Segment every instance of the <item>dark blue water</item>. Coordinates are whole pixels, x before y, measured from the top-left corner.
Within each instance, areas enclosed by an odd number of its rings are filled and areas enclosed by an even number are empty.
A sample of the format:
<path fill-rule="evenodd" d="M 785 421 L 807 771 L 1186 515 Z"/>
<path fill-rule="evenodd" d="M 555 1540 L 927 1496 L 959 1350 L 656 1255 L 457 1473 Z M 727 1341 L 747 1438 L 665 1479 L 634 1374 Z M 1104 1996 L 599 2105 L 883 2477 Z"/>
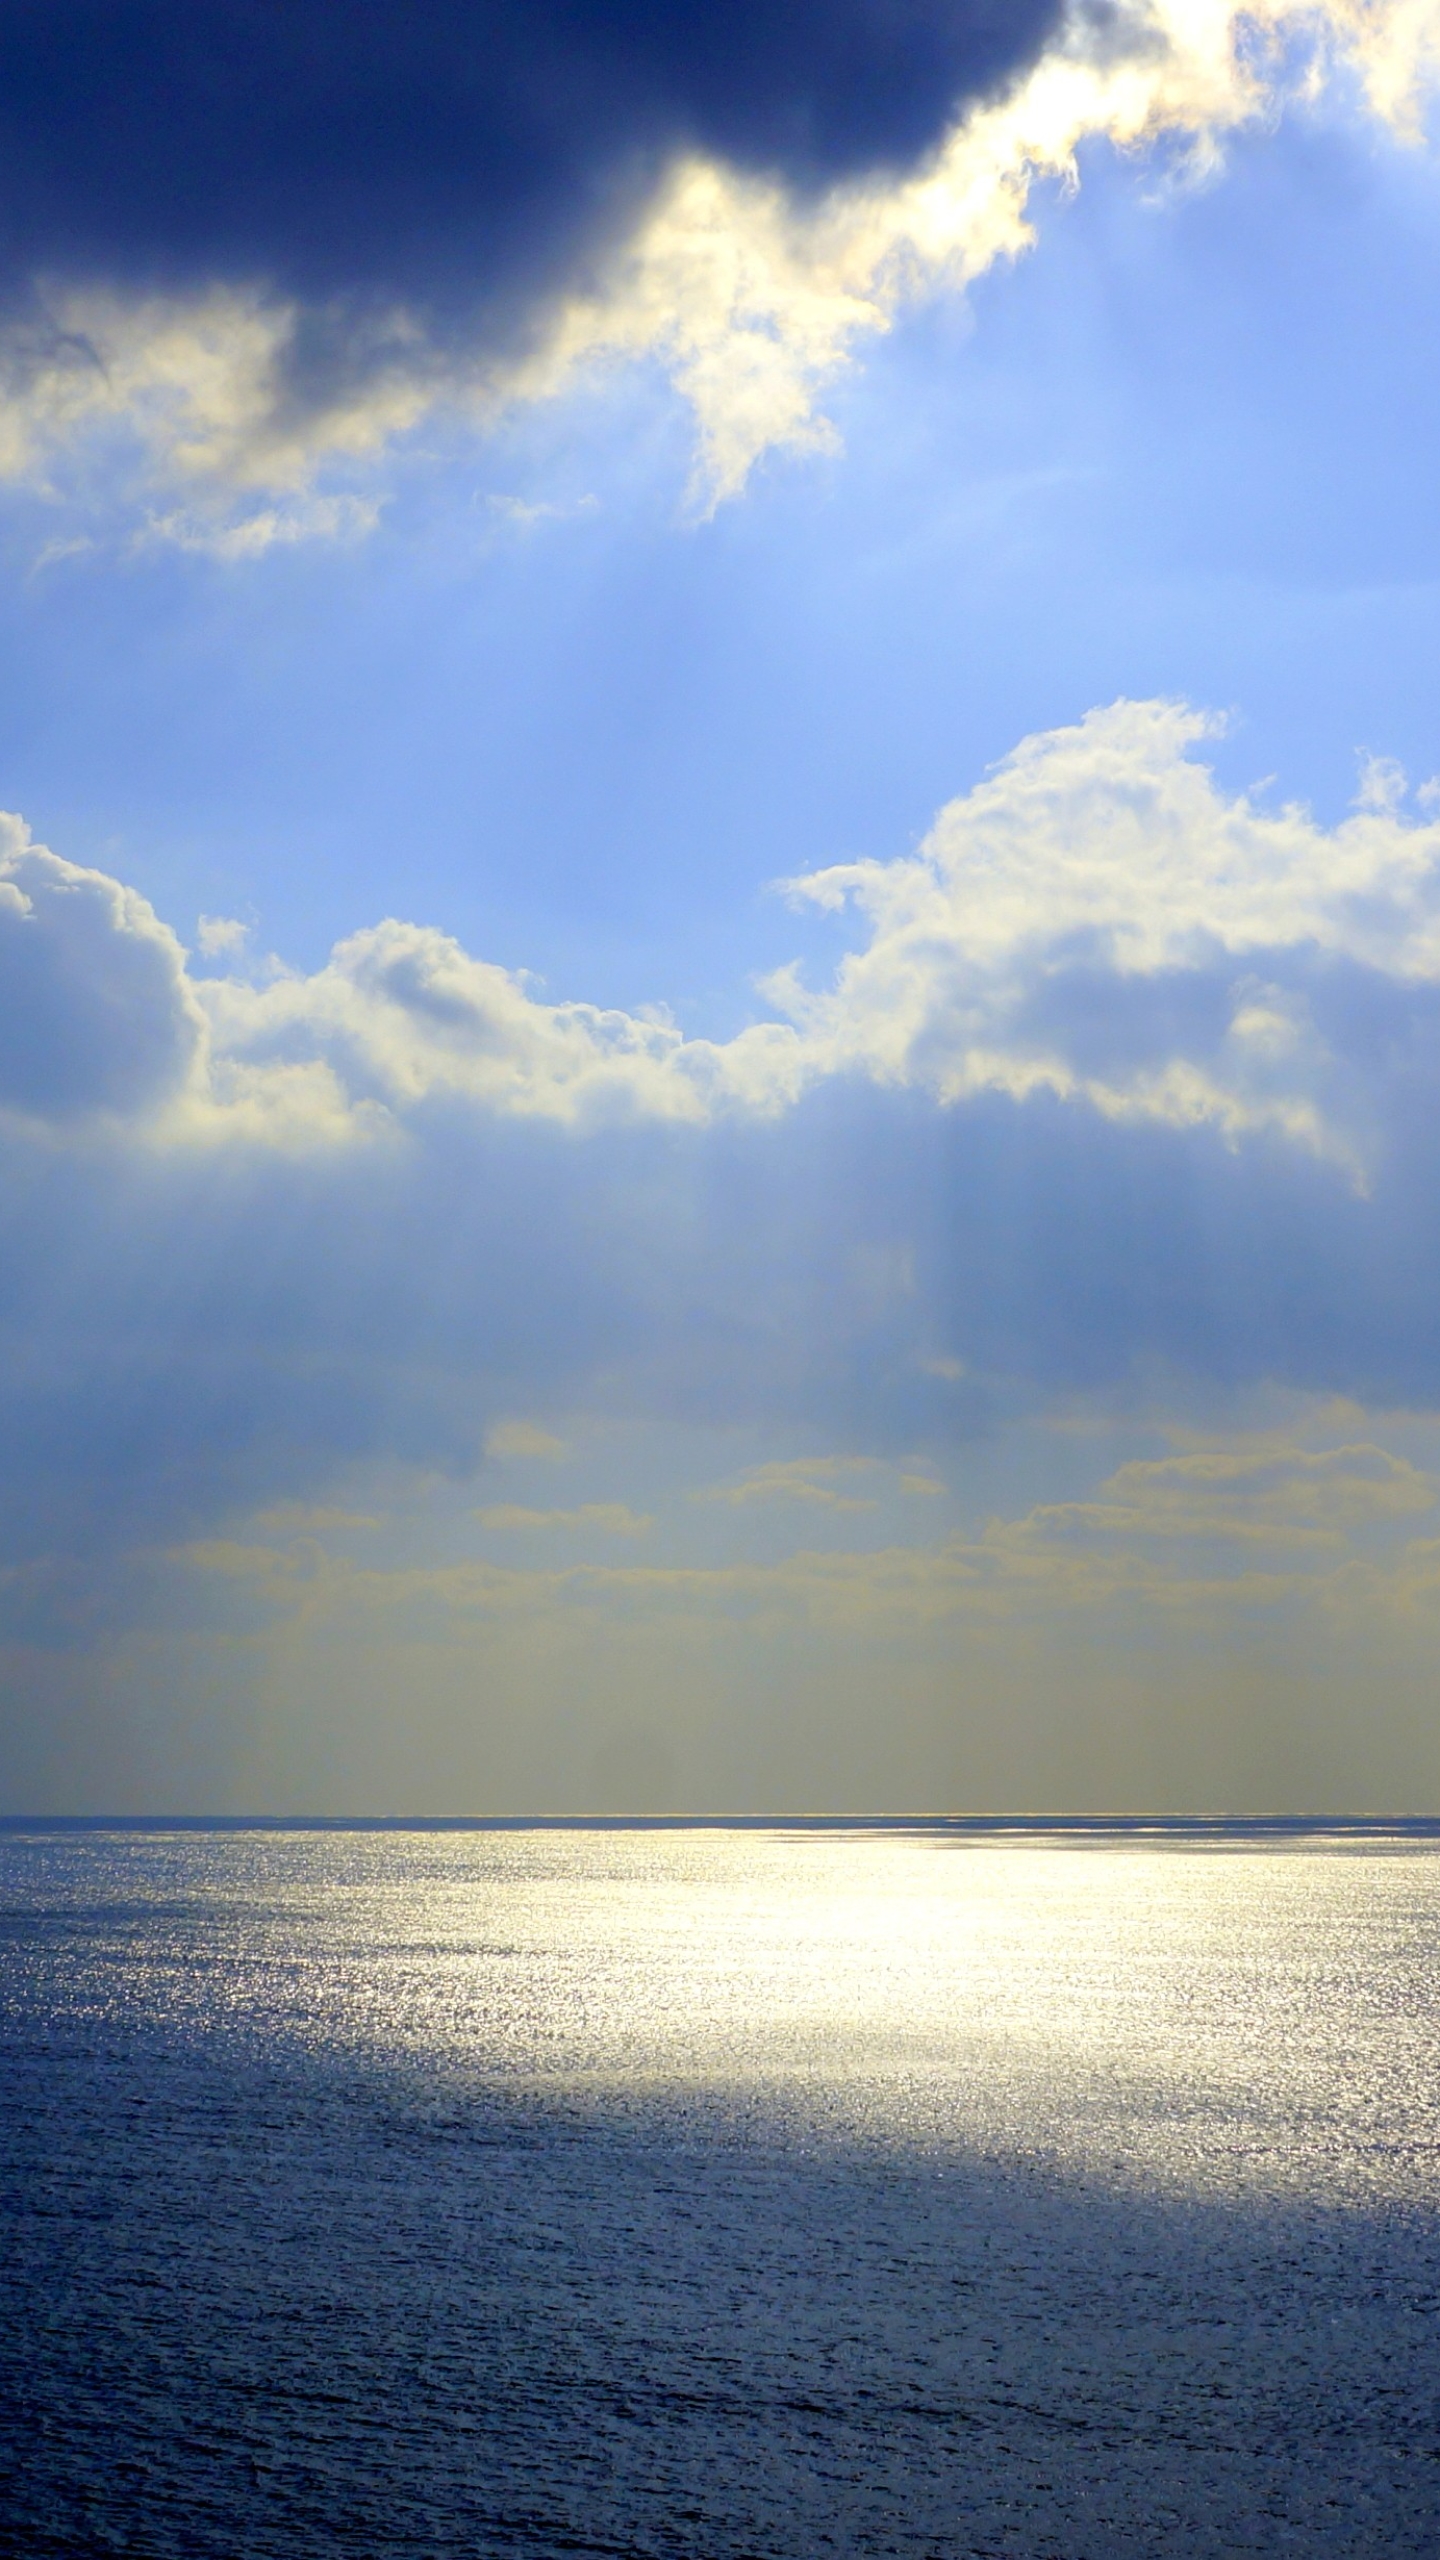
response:
<path fill-rule="evenodd" d="M 1434 2554 L 1440 2547 L 1440 1855 L 1423 1841 L 970 1841 L 896 1833 L 44 1834 L 0 1836 L 5 2321 L 0 2326 L 0 2502 L 5 2550 L 40 2555 L 560 2554 L 903 2555 Z"/>

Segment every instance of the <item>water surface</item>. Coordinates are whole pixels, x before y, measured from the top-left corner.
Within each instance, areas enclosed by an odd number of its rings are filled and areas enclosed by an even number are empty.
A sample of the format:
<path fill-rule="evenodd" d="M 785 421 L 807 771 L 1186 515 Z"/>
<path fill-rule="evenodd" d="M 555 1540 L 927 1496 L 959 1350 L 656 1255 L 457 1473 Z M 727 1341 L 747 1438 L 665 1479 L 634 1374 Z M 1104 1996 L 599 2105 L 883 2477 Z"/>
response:
<path fill-rule="evenodd" d="M 38 2554 L 240 2555 L 597 2553 L 795 2560 L 833 2554 L 1147 2556 L 1177 2536 L 1187 2552 L 1432 2553 L 1440 2545 L 1439 1848 L 1421 1835 L 1036 1833 L 891 1826 L 872 1829 L 13 1831 L 0 1836 L 5 2322 L 0 2328 L 0 2490 L 10 2547 Z"/>

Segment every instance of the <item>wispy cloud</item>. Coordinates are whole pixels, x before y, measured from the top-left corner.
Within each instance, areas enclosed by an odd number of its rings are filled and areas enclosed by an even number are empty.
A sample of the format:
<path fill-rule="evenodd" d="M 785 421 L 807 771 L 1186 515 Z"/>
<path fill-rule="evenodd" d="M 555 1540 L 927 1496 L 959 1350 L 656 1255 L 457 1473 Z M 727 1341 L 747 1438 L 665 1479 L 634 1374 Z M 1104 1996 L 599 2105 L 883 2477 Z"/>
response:
<path fill-rule="evenodd" d="M 1337 1546 L 1358 1526 L 1393 1523 L 1435 1508 L 1436 1485 L 1409 1460 L 1369 1443 L 1317 1451 L 1294 1448 L 1254 1452 L 1214 1450 L 1125 1463 L 1090 1500 L 1038 1506 L 1013 1533 L 1045 1540 L 1183 1539 L 1277 1547 Z"/>
<path fill-rule="evenodd" d="M 1409 1462 L 1371 1443 L 1348 1448 L 1292 1448 L 1263 1461 L 1245 1450 L 1215 1453 L 1204 1476 L 1186 1476 L 1184 1459 L 1129 1462 L 1088 1501 L 1046 1506 L 990 1523 L 981 1535 L 874 1549 L 798 1550 L 775 1561 L 634 1565 L 373 1567 L 240 1540 L 198 1541 L 178 1553 L 193 1570 L 250 1580 L 278 1604 L 314 1608 L 317 1573 L 335 1608 L 404 1609 L 422 1599 L 457 1614 L 641 1608 L 731 1616 L 773 1612 L 834 1630 L 971 1618 L 981 1624 L 1034 1620 L 1037 1610 L 1063 1619 L 1113 1607 L 1220 1627 L 1240 1613 L 1302 1606 L 1360 1618 L 1394 1605 L 1432 1605 L 1440 1593 L 1440 1539 L 1411 1539 L 1362 1557 L 1351 1534 L 1372 1525 L 1392 1532 L 1435 1508 L 1435 1485 Z M 477 1515 L 485 1526 L 516 1531 L 591 1530 L 636 1537 L 653 1524 L 619 1504 L 550 1512 L 501 1505 Z M 797 1473 L 801 1501 L 818 1499 L 824 1471 L 812 1468 L 811 1490 Z"/>
<path fill-rule="evenodd" d="M 653 1515 L 639 1513 L 620 1502 L 594 1502 L 570 1508 L 533 1508 L 511 1503 L 493 1504 L 477 1508 L 473 1516 L 487 1529 L 501 1531 L 580 1532 L 595 1531 L 607 1535 L 629 1537 L 645 1535 L 654 1525 Z"/>
<path fill-rule="evenodd" d="M 531 532 L 544 525 L 566 521 L 596 513 L 599 502 L 593 494 L 586 494 L 570 502 L 525 499 L 513 494 L 491 493 L 486 502 L 489 512 L 521 535 Z"/>
<path fill-rule="evenodd" d="M 237 959 L 243 954 L 252 928 L 242 919 L 201 914 L 197 920 L 196 945 L 202 957 Z"/>
<path fill-rule="evenodd" d="M 810 1504 L 841 1512 L 862 1512 L 875 1509 L 875 1496 L 854 1491 L 856 1479 L 865 1480 L 875 1473 L 875 1462 L 862 1457 L 832 1456 L 764 1463 L 749 1470 L 731 1483 L 706 1488 L 702 1498 L 738 1507 L 751 1504 L 777 1502 Z"/>
<path fill-rule="evenodd" d="M 523 1418 L 513 1418 L 496 1422 L 485 1435 L 484 1452 L 487 1457 L 498 1459 L 528 1459 L 560 1460 L 568 1455 L 567 1446 L 561 1438 L 538 1424 Z"/>
<path fill-rule="evenodd" d="M 332 1506 L 294 1502 L 286 1502 L 268 1506 L 254 1515 L 254 1526 L 268 1536 L 305 1535 L 316 1536 L 337 1531 L 377 1532 L 383 1524 L 378 1514 L 360 1513 Z"/>

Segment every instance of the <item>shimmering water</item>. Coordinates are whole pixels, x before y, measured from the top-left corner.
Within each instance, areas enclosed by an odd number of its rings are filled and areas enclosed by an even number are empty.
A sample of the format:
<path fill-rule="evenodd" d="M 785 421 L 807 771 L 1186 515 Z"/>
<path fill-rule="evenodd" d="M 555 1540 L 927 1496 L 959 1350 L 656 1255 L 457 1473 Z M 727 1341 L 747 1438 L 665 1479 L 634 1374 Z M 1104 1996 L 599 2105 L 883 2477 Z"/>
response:
<path fill-rule="evenodd" d="M 1323 1840 L 686 1830 L 8 1834 L 0 1838 L 5 2320 L 0 2326 L 0 2541 L 24 2555 L 524 2555 L 578 2552 L 794 2560 L 825 2554 L 981 2555 L 1434 2554 L 1440 2547 L 1440 1848 L 1419 1838 Z"/>

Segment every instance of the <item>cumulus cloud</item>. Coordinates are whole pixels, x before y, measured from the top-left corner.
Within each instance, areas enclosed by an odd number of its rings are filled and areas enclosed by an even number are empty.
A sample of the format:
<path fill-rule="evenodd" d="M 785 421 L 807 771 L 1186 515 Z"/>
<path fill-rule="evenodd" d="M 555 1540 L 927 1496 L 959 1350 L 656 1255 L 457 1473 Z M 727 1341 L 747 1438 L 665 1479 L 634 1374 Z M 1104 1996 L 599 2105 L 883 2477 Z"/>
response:
<path fill-rule="evenodd" d="M 582 1125 L 630 1117 L 699 1122 L 707 1115 L 712 1089 L 731 1073 L 723 1052 L 687 1042 L 663 1012 L 647 1018 L 576 1002 L 547 1003 L 532 993 L 524 978 L 471 956 L 441 931 L 392 920 L 342 941 L 323 970 L 309 977 L 279 976 L 257 985 L 232 977 L 202 986 L 219 1074 L 220 1127 L 229 1069 L 250 1076 L 249 1093 L 260 1094 L 269 1076 L 324 1063 L 350 1095 L 399 1115 L 433 1098 L 454 1097 L 499 1113 Z M 795 1050 L 794 1036 L 777 1024 L 765 1035 L 768 1046 Z"/>
<path fill-rule="evenodd" d="M 269 1074 L 325 1073 L 357 1108 L 403 1115 L 433 1095 L 585 1128 L 629 1118 L 699 1126 L 725 1114 L 781 1113 L 820 1081 L 856 1075 L 953 1103 L 989 1090 L 1023 1101 L 1044 1091 L 1122 1122 L 1213 1128 L 1232 1143 L 1262 1133 L 1331 1159 L 1360 1181 L 1383 1134 L 1384 1098 L 1362 989 L 1387 987 L 1407 1044 L 1433 1042 L 1440 967 L 1440 820 L 1411 817 L 1369 777 L 1353 814 L 1329 830 L 1298 805 L 1273 809 L 1222 791 L 1195 753 L 1215 725 L 1181 704 L 1123 702 L 1029 741 L 942 815 L 913 857 L 832 867 L 787 884 L 797 904 L 850 911 L 863 934 L 828 986 L 811 991 L 796 968 L 771 976 L 761 991 L 787 1020 L 757 1021 L 724 1044 L 686 1039 L 663 1011 L 644 1017 L 540 999 L 522 980 L 467 955 L 442 933 L 393 922 L 350 938 L 316 977 L 202 985 L 218 1074 L 244 1073 L 253 1099 Z"/>
<path fill-rule="evenodd" d="M 245 975 L 238 931 L 204 927 L 201 947 L 231 963 L 224 975 L 191 979 L 177 940 L 135 893 L 28 844 L 17 822 L 3 871 L 12 984 L 6 1072 L 11 1107 L 60 1122 L 85 1109 L 129 1114 L 164 1143 L 330 1148 L 387 1139 L 439 1105 L 584 1132 L 627 1126 L 693 1128 L 786 1114 L 809 1090 L 857 1078 L 953 1106 L 988 1092 L 1025 1104 L 1045 1094 L 1120 1124 L 1212 1130 L 1230 1144 L 1263 1137 L 1333 1163 L 1362 1185 L 1384 1148 L 1395 1080 L 1433 1056 L 1440 1025 L 1440 818 L 1406 815 L 1400 778 L 1366 773 L 1354 812 L 1330 829 L 1302 809 L 1224 792 L 1196 753 L 1215 725 L 1182 704 L 1119 702 L 1029 741 L 944 811 L 914 855 L 831 867 L 784 884 L 798 906 L 849 913 L 859 932 L 829 983 L 812 990 L 793 966 L 762 984 L 774 1012 L 722 1042 L 687 1038 L 663 1006 L 643 1014 L 545 998 L 526 977 L 472 956 L 440 930 L 392 919 L 346 938 L 319 972 Z M 1377 1003 L 1390 1023 L 1389 1045 L 1376 1039 Z"/>
<path fill-rule="evenodd" d="M 206 1029 L 178 940 L 143 897 L 104 874 L 74 865 L 33 844 L 20 820 L 0 813 L 0 1110 L 60 1130 L 102 1118 L 127 1118 L 154 1113 L 184 1091 L 201 1063 Z"/>
<path fill-rule="evenodd" d="M 0 472 L 59 487 L 67 456 L 107 439 L 133 454 L 140 519 L 151 534 L 237 558 L 309 536 L 355 535 L 374 519 L 374 497 L 319 484 L 365 469 L 424 419 L 473 432 L 515 404 L 554 397 L 620 363 L 659 362 L 695 414 L 694 502 L 703 509 L 738 491 L 762 453 L 827 447 L 824 386 L 917 298 L 957 290 L 1033 242 L 1027 208 L 1037 180 L 1075 181 L 1084 144 L 1174 147 L 1197 169 L 1217 165 L 1226 136 L 1340 76 L 1394 134 L 1415 136 L 1440 57 L 1435 0 L 1122 0 L 1111 8 L 926 8 L 900 13 L 828 8 L 806 38 L 811 12 L 726 11 L 721 44 L 703 11 L 603 13 L 589 33 L 619 27 L 625 77 L 589 49 L 585 11 L 565 13 L 563 77 L 546 91 L 570 124 L 528 163 L 514 140 L 545 86 L 535 73 L 558 29 L 527 11 L 524 117 L 495 123 L 512 31 L 496 18 L 498 86 L 480 116 L 488 140 L 445 174 L 473 108 L 439 86 L 413 124 L 377 102 L 365 43 L 349 68 L 324 44 L 266 182 L 236 172 L 262 140 L 271 101 L 252 97 L 239 161 L 162 180 L 160 198 L 116 177 L 112 102 L 76 108 L 104 128 L 96 203 L 86 211 L 85 173 L 45 137 L 65 80 L 31 103 L 49 176 L 23 200 L 28 297 L 0 334 Z M 340 129 L 353 73 L 368 150 L 344 175 L 329 228 L 314 219 L 338 163 L 333 131 L 308 174 L 295 141 L 338 83 Z M 429 32 L 405 11 L 403 44 L 383 9 L 370 32 L 393 77 L 443 80 L 448 48 L 474 37 L 443 9 Z M 156 148 L 197 151 L 214 99 L 165 127 Z M 427 161 L 419 137 L 439 117 L 444 147 Z M 141 76 L 129 148 L 149 112 Z M 191 62 L 190 30 L 165 74 Z M 754 46 L 756 76 L 735 85 Z"/>
<path fill-rule="evenodd" d="M 1233 1137 L 1265 1130 L 1356 1165 L 1370 1103 L 1364 1044 L 1346 1010 L 1355 975 L 1391 982 L 1433 1027 L 1430 990 L 1440 978 L 1440 828 L 1366 789 L 1351 817 L 1326 831 L 1299 805 L 1268 811 L 1246 794 L 1226 795 L 1190 752 L 1216 725 L 1182 704 L 1119 702 L 1074 726 L 1028 739 L 970 794 L 948 805 L 913 858 L 831 867 L 788 884 L 797 901 L 859 913 L 870 935 L 827 989 L 810 995 L 793 970 L 772 978 L 765 989 L 795 1020 L 810 1065 L 928 1087 L 946 1102 L 989 1088 L 1023 1097 L 1047 1089 L 1119 1119 L 1212 1125 Z"/>

